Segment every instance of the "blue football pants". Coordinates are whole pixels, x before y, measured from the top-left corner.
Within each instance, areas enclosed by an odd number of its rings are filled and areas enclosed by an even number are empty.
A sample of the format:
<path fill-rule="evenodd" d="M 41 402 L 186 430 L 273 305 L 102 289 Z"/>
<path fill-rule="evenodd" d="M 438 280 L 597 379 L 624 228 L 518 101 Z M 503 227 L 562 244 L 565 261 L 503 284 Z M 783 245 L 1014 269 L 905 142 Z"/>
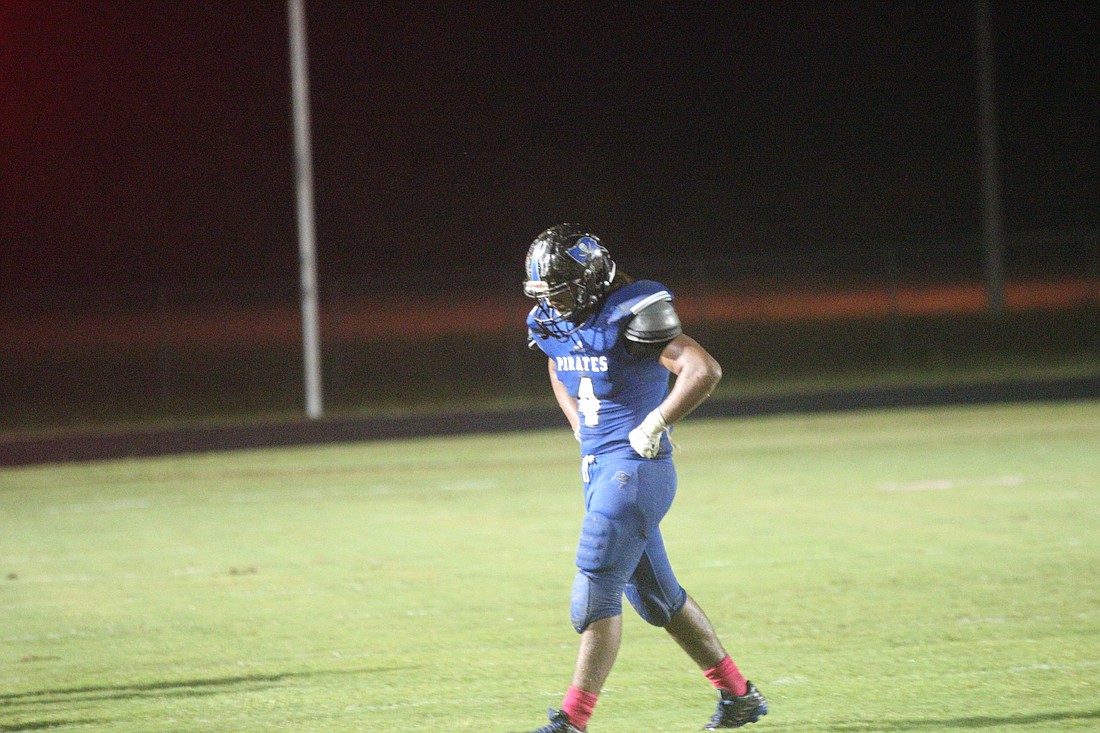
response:
<path fill-rule="evenodd" d="M 601 455 L 585 457 L 583 465 L 586 512 L 577 551 L 577 567 L 571 603 L 571 618 L 575 629 L 580 632 L 599 619 L 621 614 L 623 593 L 643 619 L 656 626 L 665 626 L 686 602 L 686 593 L 677 580 L 668 559 L 659 525 L 671 505 L 676 493 L 676 473 L 671 458 L 647 459 L 636 456 Z"/>

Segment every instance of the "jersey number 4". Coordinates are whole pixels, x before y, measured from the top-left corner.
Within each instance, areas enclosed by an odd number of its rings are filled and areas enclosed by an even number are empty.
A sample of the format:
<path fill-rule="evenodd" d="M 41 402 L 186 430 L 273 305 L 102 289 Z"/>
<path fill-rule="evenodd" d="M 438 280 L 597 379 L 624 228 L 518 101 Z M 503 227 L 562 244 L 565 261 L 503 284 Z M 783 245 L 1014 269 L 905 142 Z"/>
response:
<path fill-rule="evenodd" d="M 599 418 L 600 400 L 595 396 L 591 377 L 581 377 L 578 389 L 578 411 L 583 417 L 585 426 L 593 427 L 599 425 Z"/>

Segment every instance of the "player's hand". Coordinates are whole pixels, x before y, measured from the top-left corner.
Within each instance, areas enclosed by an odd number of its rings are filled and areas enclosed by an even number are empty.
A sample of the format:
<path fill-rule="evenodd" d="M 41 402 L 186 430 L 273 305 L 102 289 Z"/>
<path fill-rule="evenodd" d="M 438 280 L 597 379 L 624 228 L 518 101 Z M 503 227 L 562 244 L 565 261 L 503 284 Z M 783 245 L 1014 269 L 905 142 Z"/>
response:
<path fill-rule="evenodd" d="M 658 408 L 650 412 L 639 426 L 633 429 L 628 436 L 630 444 L 638 454 L 648 459 L 656 457 L 660 449 L 661 435 L 669 426 Z"/>

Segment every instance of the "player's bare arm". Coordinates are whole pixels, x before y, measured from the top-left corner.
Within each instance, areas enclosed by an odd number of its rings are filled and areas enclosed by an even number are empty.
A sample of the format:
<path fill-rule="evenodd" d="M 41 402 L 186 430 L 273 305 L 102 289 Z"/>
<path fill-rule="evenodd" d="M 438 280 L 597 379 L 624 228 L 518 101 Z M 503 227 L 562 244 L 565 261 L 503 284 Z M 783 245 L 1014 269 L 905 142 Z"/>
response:
<path fill-rule="evenodd" d="M 717 361 L 700 345 L 692 338 L 681 333 L 669 342 L 662 350 L 658 358 L 660 364 L 677 376 L 675 384 L 658 407 L 652 410 L 637 427 L 630 432 L 629 441 L 637 453 L 646 458 L 655 458 L 660 452 L 662 435 L 670 426 L 690 413 L 709 396 L 721 378 L 721 368 Z"/>
<path fill-rule="evenodd" d="M 572 431 L 576 435 L 580 425 L 577 400 L 570 395 L 566 386 L 558 379 L 554 359 L 548 359 L 548 371 L 553 393 L 558 403 L 570 425 Z"/>
<path fill-rule="evenodd" d="M 662 365 L 677 376 L 675 384 L 659 408 L 666 422 L 671 425 L 685 417 L 709 397 L 722 377 L 722 369 L 718 362 L 697 342 L 689 336 L 682 334 L 671 341 L 663 350 L 659 358 Z"/>

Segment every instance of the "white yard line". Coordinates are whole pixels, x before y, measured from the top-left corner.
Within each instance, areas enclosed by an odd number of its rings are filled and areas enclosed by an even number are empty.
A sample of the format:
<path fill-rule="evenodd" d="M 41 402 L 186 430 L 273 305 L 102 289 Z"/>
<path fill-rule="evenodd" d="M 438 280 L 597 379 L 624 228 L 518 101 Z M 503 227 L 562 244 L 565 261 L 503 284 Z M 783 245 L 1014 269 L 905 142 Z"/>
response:
<path fill-rule="evenodd" d="M 987 487 L 1012 487 L 1019 486 L 1025 483 L 1025 478 L 1021 476 L 1004 476 L 973 479 L 941 478 L 904 482 L 887 482 L 878 484 L 877 489 L 883 492 L 899 492 L 940 491 L 964 488 Z"/>

